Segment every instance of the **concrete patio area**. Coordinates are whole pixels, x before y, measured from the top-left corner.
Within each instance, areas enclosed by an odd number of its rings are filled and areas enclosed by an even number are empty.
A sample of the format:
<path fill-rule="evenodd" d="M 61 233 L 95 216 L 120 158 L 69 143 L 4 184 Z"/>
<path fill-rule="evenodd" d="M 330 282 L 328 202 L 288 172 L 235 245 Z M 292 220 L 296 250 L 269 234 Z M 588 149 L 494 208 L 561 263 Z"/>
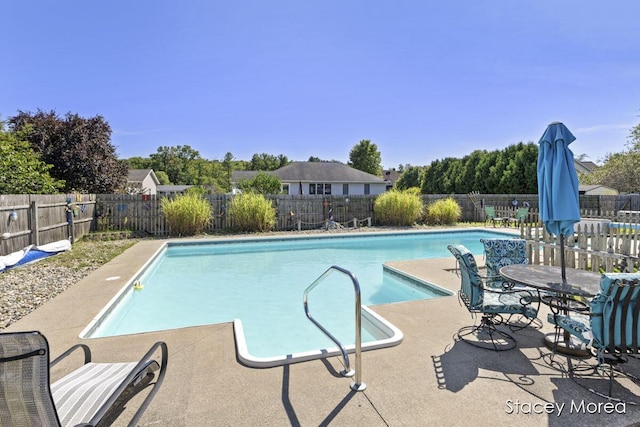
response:
<path fill-rule="evenodd" d="M 578 386 L 560 371 L 552 368 L 544 358 L 549 352 L 543 344 L 543 335 L 552 330 L 546 321 L 546 307 L 541 308 L 542 329 L 528 328 L 515 333 L 518 343 L 517 349 L 504 352 L 482 350 L 455 340 L 456 330 L 476 322 L 455 296 L 403 303 L 373 306 L 373 310 L 403 331 L 405 340 L 398 346 L 362 353 L 362 378 L 368 387 L 362 393 L 350 390 L 351 379 L 340 377 L 341 359 L 336 357 L 273 368 L 256 369 L 243 366 L 237 361 L 232 323 L 228 323 L 143 334 L 86 340 L 77 338 L 82 330 L 161 245 L 164 241 L 141 241 L 124 253 L 10 327 L 6 331 L 40 330 L 48 338 L 53 358 L 78 341 L 88 343 L 98 361 L 136 360 L 157 340 L 165 341 L 169 348 L 168 371 L 163 385 L 140 421 L 142 426 L 418 426 L 623 426 L 640 425 L 640 407 L 628 405 L 610 412 L 597 405 L 607 401 Z M 452 271 L 456 262 L 452 257 L 390 263 L 394 267 L 427 281 L 454 291 L 459 288 L 460 280 Z M 125 425 L 141 395 L 135 397 L 115 425 Z M 54 380 L 69 366 L 53 371 Z M 556 360 L 565 363 L 567 359 L 556 355 Z"/>

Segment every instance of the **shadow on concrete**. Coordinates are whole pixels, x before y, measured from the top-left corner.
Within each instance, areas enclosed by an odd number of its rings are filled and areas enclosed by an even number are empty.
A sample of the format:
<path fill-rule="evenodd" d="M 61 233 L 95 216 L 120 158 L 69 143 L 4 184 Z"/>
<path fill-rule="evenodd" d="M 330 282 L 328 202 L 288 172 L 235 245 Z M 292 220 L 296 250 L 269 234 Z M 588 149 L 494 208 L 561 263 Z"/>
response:
<path fill-rule="evenodd" d="M 478 348 L 468 344 L 454 337 L 454 342 L 452 346 L 447 346 L 442 354 L 431 356 L 439 389 L 444 389 L 455 393 L 462 390 L 467 385 L 479 378 L 504 381 L 495 377 L 489 377 L 481 376 L 481 370 L 485 370 L 503 373 L 506 380 L 520 386 L 530 385 L 534 381 L 533 377 L 539 373 L 530 360 L 517 348 L 509 351 L 499 352 Z"/>

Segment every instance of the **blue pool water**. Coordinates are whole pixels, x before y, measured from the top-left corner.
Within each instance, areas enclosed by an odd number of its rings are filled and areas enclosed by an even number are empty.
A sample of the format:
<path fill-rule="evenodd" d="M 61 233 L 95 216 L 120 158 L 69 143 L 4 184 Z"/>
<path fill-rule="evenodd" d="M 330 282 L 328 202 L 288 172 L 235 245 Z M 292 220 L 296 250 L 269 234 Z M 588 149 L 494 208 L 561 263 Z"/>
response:
<path fill-rule="evenodd" d="M 304 290 L 331 265 L 338 265 L 356 274 L 362 293 L 362 305 L 374 305 L 437 297 L 447 294 L 437 287 L 419 286 L 396 275 L 383 273 L 383 263 L 390 261 L 451 256 L 445 247 L 450 244 L 463 244 L 475 253 L 482 253 L 480 238 L 497 236 L 502 234 L 480 231 L 432 232 L 373 235 L 337 235 L 320 237 L 210 241 L 203 243 L 170 243 L 138 278 L 144 287 L 136 291 L 130 283 L 115 305 L 105 310 L 106 315 L 90 328 L 87 337 L 101 337 L 228 322 L 241 318 L 249 352 L 258 357 L 302 352 L 334 345 L 305 317 L 302 301 Z M 311 313 L 341 340 L 347 343 L 354 343 L 354 289 L 348 277 L 332 273 L 327 280 L 310 293 L 309 302 Z M 377 338 L 363 329 L 363 342 Z"/>

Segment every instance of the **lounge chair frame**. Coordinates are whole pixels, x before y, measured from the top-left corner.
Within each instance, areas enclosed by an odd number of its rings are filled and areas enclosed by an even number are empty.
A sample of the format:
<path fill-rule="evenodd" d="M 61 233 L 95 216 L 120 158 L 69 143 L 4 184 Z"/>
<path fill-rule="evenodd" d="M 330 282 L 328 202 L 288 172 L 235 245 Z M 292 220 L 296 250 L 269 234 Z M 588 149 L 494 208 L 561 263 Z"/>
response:
<path fill-rule="evenodd" d="M 118 406 L 123 405 L 132 397 L 150 384 L 154 377 L 156 377 L 147 395 L 128 425 L 135 426 L 154 397 L 163 381 L 166 371 L 168 355 L 167 344 L 161 341 L 156 342 L 136 364 L 130 363 L 95 364 L 91 360 L 91 350 L 86 344 L 76 344 L 49 363 L 49 344 L 44 336 L 39 331 L 0 333 L 0 413 L 0 424 L 14 425 L 18 420 L 36 425 L 63 425 L 52 389 L 73 377 L 75 382 L 82 380 L 81 371 L 87 372 L 95 366 L 107 368 L 127 365 L 128 373 L 95 411 L 91 411 L 89 420 L 83 420 L 72 425 L 94 426 L 105 421 L 114 411 L 121 410 Z M 50 381 L 50 369 L 73 353 L 80 350 L 84 353 L 84 364 L 52 385 Z M 159 364 L 153 357 L 159 350 L 161 354 Z M 11 378 L 23 378 L 24 382 L 17 384 Z M 86 395 L 77 400 L 86 405 Z M 79 386 L 73 383 L 72 389 L 77 390 Z M 75 418 L 69 414 L 68 419 Z"/>

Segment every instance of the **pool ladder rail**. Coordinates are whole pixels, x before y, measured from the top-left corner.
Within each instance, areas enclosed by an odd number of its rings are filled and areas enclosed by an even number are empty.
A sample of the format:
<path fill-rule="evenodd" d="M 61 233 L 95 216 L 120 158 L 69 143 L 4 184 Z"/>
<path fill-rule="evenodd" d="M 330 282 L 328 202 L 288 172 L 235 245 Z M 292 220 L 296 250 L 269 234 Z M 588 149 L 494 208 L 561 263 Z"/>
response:
<path fill-rule="evenodd" d="M 355 379 L 351 384 L 351 389 L 355 391 L 364 391 L 367 385 L 361 381 L 361 295 L 359 283 L 355 275 L 349 271 L 341 267 L 333 265 L 329 268 L 304 290 L 303 301 L 305 313 L 309 320 L 313 323 L 329 338 L 337 345 L 342 355 L 344 362 L 344 368 L 340 373 L 345 377 L 351 377 L 355 375 Z M 345 348 L 335 336 L 334 336 L 311 315 L 308 305 L 308 294 L 328 276 L 335 271 L 336 271 L 348 276 L 351 280 L 353 284 L 355 293 L 355 369 L 351 369 L 348 354 Z"/>

